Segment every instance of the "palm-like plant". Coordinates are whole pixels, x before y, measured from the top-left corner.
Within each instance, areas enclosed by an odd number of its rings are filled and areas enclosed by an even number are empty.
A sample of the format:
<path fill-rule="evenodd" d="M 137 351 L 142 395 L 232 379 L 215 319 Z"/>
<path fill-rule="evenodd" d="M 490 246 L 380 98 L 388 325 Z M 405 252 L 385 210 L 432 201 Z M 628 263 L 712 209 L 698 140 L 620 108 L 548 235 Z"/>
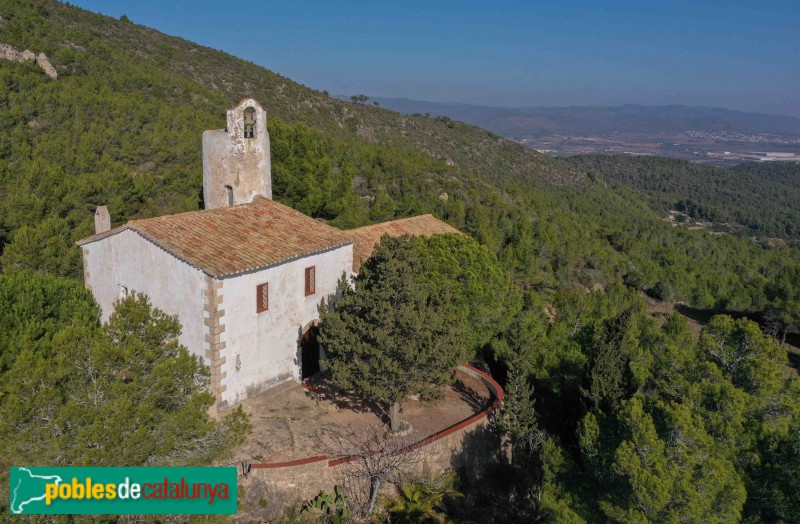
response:
<path fill-rule="evenodd" d="M 449 474 L 433 480 L 427 480 L 417 479 L 398 487 L 397 496 L 386 501 L 385 508 L 389 514 L 392 524 L 413 524 L 425 522 L 432 523 L 444 523 L 451 522 L 446 512 L 445 501 L 462 496 L 454 487 L 455 475 Z"/>

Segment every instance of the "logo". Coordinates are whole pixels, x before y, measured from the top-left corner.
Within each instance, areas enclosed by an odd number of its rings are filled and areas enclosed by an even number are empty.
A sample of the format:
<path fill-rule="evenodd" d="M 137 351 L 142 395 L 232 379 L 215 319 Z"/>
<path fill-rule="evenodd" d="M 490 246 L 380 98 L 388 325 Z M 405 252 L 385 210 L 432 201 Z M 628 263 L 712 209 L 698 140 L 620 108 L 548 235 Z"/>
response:
<path fill-rule="evenodd" d="M 10 472 L 10 513 L 15 514 L 235 514 L 237 510 L 237 470 L 233 467 L 192 467 L 180 468 L 158 467 L 13 467 Z"/>

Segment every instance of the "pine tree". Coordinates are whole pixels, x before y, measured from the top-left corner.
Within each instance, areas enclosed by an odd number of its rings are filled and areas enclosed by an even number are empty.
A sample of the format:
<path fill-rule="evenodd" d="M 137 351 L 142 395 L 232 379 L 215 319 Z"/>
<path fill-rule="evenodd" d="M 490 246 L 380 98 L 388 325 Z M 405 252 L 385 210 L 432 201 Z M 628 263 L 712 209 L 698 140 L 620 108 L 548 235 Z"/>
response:
<path fill-rule="evenodd" d="M 321 308 L 320 340 L 329 358 L 326 365 L 336 383 L 346 389 L 352 389 L 367 397 L 378 397 L 389 406 L 392 429 L 399 429 L 399 406 L 409 395 L 416 394 L 424 400 L 432 400 L 440 394 L 441 386 L 451 381 L 455 369 L 467 355 L 458 329 L 461 325 L 451 309 L 446 294 L 436 294 L 418 278 L 425 270 L 422 257 L 414 247 L 414 240 L 407 236 L 395 238 L 385 235 L 352 284 L 343 277 L 339 285 L 341 296 L 332 302 L 333 310 Z"/>
<path fill-rule="evenodd" d="M 8 371 L 0 376 L 0 431 L 0 462 L 36 465 L 67 465 L 82 464 L 95 466 L 178 465 L 204 465 L 246 436 L 249 426 L 243 411 L 235 410 L 219 424 L 209 417 L 208 410 L 214 400 L 208 389 L 209 371 L 198 357 L 192 355 L 176 340 L 181 328 L 177 319 L 155 309 L 143 295 L 136 295 L 119 302 L 107 325 L 70 325 L 57 331 L 46 351 L 22 350 Z"/>

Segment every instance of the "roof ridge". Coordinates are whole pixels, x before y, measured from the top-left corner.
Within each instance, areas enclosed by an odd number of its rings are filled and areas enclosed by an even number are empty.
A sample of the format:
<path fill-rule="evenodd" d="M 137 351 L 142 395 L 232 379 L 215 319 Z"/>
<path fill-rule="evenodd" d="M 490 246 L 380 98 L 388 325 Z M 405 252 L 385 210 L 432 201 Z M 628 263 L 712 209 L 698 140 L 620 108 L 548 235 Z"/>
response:
<path fill-rule="evenodd" d="M 356 271 L 363 260 L 368 257 L 384 232 L 393 235 L 428 235 L 440 233 L 459 233 L 458 230 L 430 213 L 386 221 L 347 230 L 341 230 L 279 202 L 257 196 L 251 203 L 227 207 L 188 211 L 181 213 L 131 220 L 113 229 L 81 239 L 76 243 L 81 246 L 130 230 L 179 260 L 214 277 L 223 277 L 261 269 L 346 245 L 354 245 L 353 266 Z"/>
<path fill-rule="evenodd" d="M 431 213 L 424 213 L 426 214 L 417 215 L 389 220 L 361 226 L 354 228 L 345 230 L 343 231 L 351 232 L 364 229 L 370 228 L 374 228 L 390 224 L 430 217 L 431 218 L 438 221 L 443 223 L 449 225 Z"/>
<path fill-rule="evenodd" d="M 350 234 L 308 216 L 284 204 L 265 198 L 255 198 L 251 203 L 228 207 L 193 211 L 132 220 L 111 230 L 79 240 L 77 244 L 81 246 L 110 237 L 127 230 L 131 230 L 174 257 L 212 276 L 221 277 L 260 269 L 354 243 Z"/>

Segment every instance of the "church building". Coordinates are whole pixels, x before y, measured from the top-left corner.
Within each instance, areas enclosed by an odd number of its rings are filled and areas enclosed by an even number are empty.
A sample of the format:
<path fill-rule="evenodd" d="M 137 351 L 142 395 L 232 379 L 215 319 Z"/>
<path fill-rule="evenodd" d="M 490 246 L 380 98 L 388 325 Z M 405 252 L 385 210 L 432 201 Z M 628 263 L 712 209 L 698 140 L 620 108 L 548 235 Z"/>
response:
<path fill-rule="evenodd" d="M 212 388 L 220 407 L 231 405 L 270 387 L 289 380 L 300 380 L 319 371 L 320 351 L 315 339 L 319 302 L 334 295 L 341 274 L 354 275 L 384 233 L 392 235 L 425 235 L 459 232 L 430 214 L 342 231 L 272 200 L 270 150 L 266 111 L 254 99 L 246 99 L 227 113 L 227 129 L 203 133 L 203 182 L 204 210 L 131 221 L 112 229 L 108 210 L 102 205 L 95 214 L 96 234 L 79 241 L 83 254 L 85 284 L 102 309 L 102 320 L 107 322 L 117 300 L 136 292 L 147 294 L 153 305 L 178 318 L 183 328 L 180 340 L 192 353 L 202 357 L 211 370 Z"/>

